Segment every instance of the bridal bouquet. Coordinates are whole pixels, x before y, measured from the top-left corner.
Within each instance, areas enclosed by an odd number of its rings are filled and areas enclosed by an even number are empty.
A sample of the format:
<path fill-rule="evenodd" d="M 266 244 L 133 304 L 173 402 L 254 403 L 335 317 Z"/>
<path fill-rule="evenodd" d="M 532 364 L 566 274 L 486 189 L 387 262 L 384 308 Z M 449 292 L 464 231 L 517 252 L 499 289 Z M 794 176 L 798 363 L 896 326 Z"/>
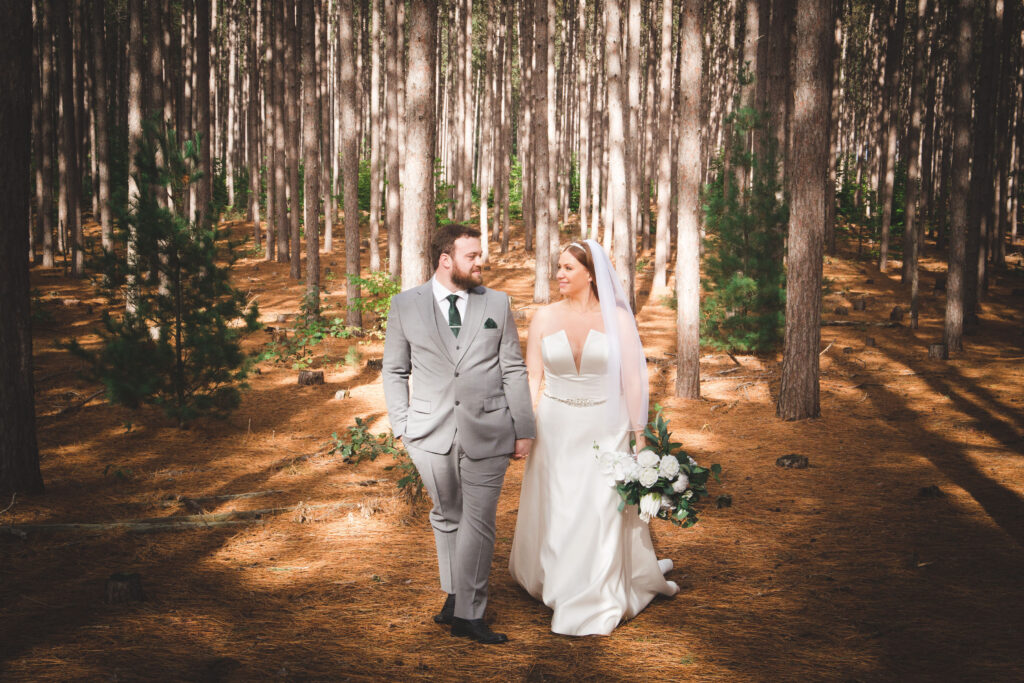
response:
<path fill-rule="evenodd" d="M 606 451 L 597 453 L 604 471 L 622 499 L 619 506 L 620 512 L 628 505 L 637 505 L 641 519 L 646 523 L 653 517 L 665 519 L 685 528 L 695 525 L 698 520 L 694 505 L 709 495 L 705 486 L 710 475 L 720 482 L 721 468 L 717 463 L 708 468 L 702 467 L 682 450 L 680 443 L 672 442 L 667 422 L 661 415 L 661 407 L 656 405 L 657 413 L 645 429 L 646 446 L 638 453 Z"/>

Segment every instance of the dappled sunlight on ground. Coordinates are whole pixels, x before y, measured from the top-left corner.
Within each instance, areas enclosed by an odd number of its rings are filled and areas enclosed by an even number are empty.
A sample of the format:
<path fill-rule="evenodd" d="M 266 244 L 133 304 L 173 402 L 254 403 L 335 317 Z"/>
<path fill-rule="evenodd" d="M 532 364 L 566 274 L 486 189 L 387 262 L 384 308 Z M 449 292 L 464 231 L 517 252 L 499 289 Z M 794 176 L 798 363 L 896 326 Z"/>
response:
<path fill-rule="evenodd" d="M 225 421 L 202 419 L 183 431 L 151 407 L 134 412 L 90 398 L 100 387 L 76 376 L 81 364 L 54 343 L 92 330 L 107 305 L 87 283 L 68 280 L 56 269 L 33 269 L 33 284 L 52 319 L 35 326 L 37 405 L 46 495 L 16 498 L 0 524 L 97 523 L 196 515 L 183 496 L 208 514 L 189 530 L 139 534 L 113 529 L 0 537 L 0 679 L 338 680 L 519 679 L 720 680 L 1013 680 L 1023 676 L 1024 532 L 1024 301 L 1009 292 L 1024 285 L 1019 267 L 994 281 L 980 329 L 949 362 L 927 360 L 927 344 L 942 339 L 943 292 L 933 286 L 945 269 L 934 253 L 923 258 L 921 327 L 883 327 L 895 305 L 907 309 L 909 287 L 899 282 L 898 261 L 888 274 L 855 257 L 855 248 L 827 261 L 823 319 L 858 323 L 821 329 L 821 419 L 787 423 L 774 417 L 782 355 L 731 357 L 706 347 L 701 357 L 701 400 L 672 397 L 675 380 L 675 316 L 661 292 L 648 294 L 651 267 L 638 274 L 639 322 L 649 362 L 652 402 L 661 405 L 675 437 L 701 464 L 720 463 L 726 473 L 694 528 L 684 531 L 657 520 L 650 527 L 659 556 L 673 558 L 680 595 L 658 600 L 607 638 L 572 639 L 549 633 L 550 612 L 514 584 L 507 570 L 524 465 L 511 464 L 500 506 L 487 619 L 513 639 L 507 646 L 486 649 L 450 635 L 430 620 L 442 602 L 426 502 L 412 503 L 398 493 L 391 455 L 353 466 L 329 451 L 328 440 L 362 418 L 374 433 L 388 429 L 379 369 L 383 343 L 374 337 L 332 339 L 314 348 L 310 367 L 324 371 L 325 385 L 300 387 L 291 363 L 260 362 L 240 407 Z M 236 264 L 235 280 L 259 302 L 264 323 L 289 329 L 305 285 L 288 278 L 288 266 L 245 257 Z M 524 343 L 533 305 L 533 258 L 518 248 L 506 256 L 492 251 L 486 284 L 510 292 Z M 118 571 L 140 572 L 147 601 L 124 605 L 104 604 L 104 580 Z M 329 316 L 343 314 L 343 243 L 323 257 Z M 782 469 L 774 461 L 789 453 L 808 457 L 809 469 Z M 215 527 L 213 514 L 257 512 L 260 517 Z M 262 349 L 271 337 L 259 331 L 246 340 L 247 351 Z M 731 495 L 732 507 L 715 507 L 717 494 Z"/>

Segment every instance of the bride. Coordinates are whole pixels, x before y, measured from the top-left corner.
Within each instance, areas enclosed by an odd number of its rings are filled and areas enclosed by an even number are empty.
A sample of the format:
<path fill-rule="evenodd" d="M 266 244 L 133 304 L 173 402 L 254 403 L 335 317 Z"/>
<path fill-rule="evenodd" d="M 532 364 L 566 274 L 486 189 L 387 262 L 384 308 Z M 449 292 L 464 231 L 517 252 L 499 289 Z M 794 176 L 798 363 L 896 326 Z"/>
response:
<path fill-rule="evenodd" d="M 628 449 L 631 434 L 639 439 L 647 420 L 648 402 L 646 363 L 633 315 L 606 253 L 595 240 L 572 243 L 559 255 L 557 281 L 563 300 L 537 310 L 529 329 L 526 358 L 531 393 L 537 408 L 537 439 L 525 470 L 510 563 L 511 574 L 531 595 L 553 609 L 552 632 L 569 635 L 609 634 L 624 619 L 634 618 L 657 594 L 674 595 L 679 587 L 662 576 L 673 567 L 671 560 L 656 559 L 648 527 L 633 509 L 618 510 L 620 496 L 607 481 L 596 456 L 598 452 Z"/>

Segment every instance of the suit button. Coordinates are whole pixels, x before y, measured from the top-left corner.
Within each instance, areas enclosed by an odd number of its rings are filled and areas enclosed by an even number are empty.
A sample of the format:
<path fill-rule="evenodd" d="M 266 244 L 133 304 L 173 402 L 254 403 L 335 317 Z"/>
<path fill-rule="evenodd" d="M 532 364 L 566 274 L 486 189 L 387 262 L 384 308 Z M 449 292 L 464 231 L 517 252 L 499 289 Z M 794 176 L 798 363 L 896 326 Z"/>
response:
<path fill-rule="evenodd" d="M 460 405 L 460 401 L 456 400 L 455 403 L 456 406 L 459 406 Z"/>
<path fill-rule="evenodd" d="M 455 377 L 459 377 L 459 373 L 457 372 L 455 372 L 454 375 Z"/>

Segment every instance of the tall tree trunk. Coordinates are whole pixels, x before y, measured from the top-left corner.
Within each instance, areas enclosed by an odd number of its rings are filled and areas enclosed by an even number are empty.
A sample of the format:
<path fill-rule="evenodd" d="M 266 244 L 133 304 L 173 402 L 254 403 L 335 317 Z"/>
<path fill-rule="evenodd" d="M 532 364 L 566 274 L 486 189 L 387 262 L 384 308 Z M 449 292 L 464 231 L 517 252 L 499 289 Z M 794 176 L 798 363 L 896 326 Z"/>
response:
<path fill-rule="evenodd" d="M 250 8 L 247 50 L 248 98 L 246 123 L 247 137 L 247 163 L 249 170 L 248 205 L 248 217 L 253 223 L 254 244 L 260 247 L 262 238 L 260 204 L 261 175 L 263 163 L 263 158 L 260 153 L 260 141 L 264 139 L 260 125 L 262 118 L 258 115 L 260 111 L 260 91 L 264 81 L 260 77 L 258 53 L 260 45 L 260 1 L 256 0 Z"/>
<path fill-rule="evenodd" d="M 532 251 L 536 230 L 534 166 L 534 89 L 532 85 L 534 81 L 534 7 L 536 0 L 520 0 L 519 28 L 520 46 L 519 53 L 521 78 L 520 83 L 520 120 L 517 153 L 520 163 L 522 190 L 522 206 L 524 241 L 524 250 L 528 252 Z"/>
<path fill-rule="evenodd" d="M 920 247 L 920 229 L 918 225 L 917 205 L 920 192 L 920 168 L 919 157 L 922 111 L 924 105 L 922 93 L 927 31 L 926 23 L 929 11 L 929 0 L 917 0 L 917 10 L 914 16 L 915 38 L 914 63 L 910 86 L 910 120 L 908 158 L 908 171 L 906 189 L 904 256 L 905 272 L 911 285 L 911 302 L 910 309 L 911 327 L 917 329 L 919 314 L 919 278 L 918 259 Z"/>
<path fill-rule="evenodd" d="M 342 172 L 343 178 L 343 213 L 346 262 L 346 275 L 360 277 L 360 264 L 358 186 L 358 139 L 356 75 L 355 66 L 355 45 L 353 25 L 353 0 L 339 0 L 339 45 L 340 77 L 339 81 L 340 101 Z M 361 312 L 354 303 L 360 295 L 360 286 L 349 278 L 346 287 L 347 313 L 346 320 L 348 325 L 358 326 L 362 324 Z"/>
<path fill-rule="evenodd" d="M 333 90 L 333 70 L 331 64 L 331 57 L 334 44 L 330 32 L 332 11 L 330 9 L 333 3 L 324 4 L 318 3 L 318 37 L 320 129 L 319 152 L 321 174 L 320 185 L 320 192 L 322 196 L 324 217 L 321 250 L 330 253 L 333 249 L 333 230 L 335 210 L 332 183 L 332 167 L 335 156 L 335 132 L 333 108 L 334 99 Z"/>
<path fill-rule="evenodd" d="M 485 67 L 483 75 L 483 102 L 481 106 L 480 123 L 477 127 L 480 132 L 479 165 L 479 193 L 480 199 L 479 218 L 482 246 L 482 258 L 485 263 L 489 258 L 489 245 L 491 240 L 489 218 L 489 194 L 491 190 L 491 176 L 490 165 L 493 142 L 495 138 L 494 113 L 493 77 L 495 66 L 494 54 L 495 50 L 494 38 L 495 24 L 491 7 L 487 0 L 483 0 L 482 4 L 485 17 L 486 46 L 485 55 Z"/>
<path fill-rule="evenodd" d="M 790 118 L 789 113 L 791 82 L 790 64 L 792 53 L 792 45 L 793 24 L 795 17 L 795 0 L 772 0 L 772 6 L 769 47 L 769 69 L 768 100 L 770 124 L 776 140 L 782 186 L 788 188 L 788 151 Z"/>
<path fill-rule="evenodd" d="M 40 25 L 39 29 L 40 51 L 40 136 L 37 142 L 41 152 L 40 165 L 42 180 L 40 187 L 41 193 L 37 218 L 39 223 L 38 230 L 42 252 L 42 266 L 53 267 L 55 262 L 54 255 L 52 216 L 53 200 L 53 186 L 52 151 L 54 144 L 53 122 L 56 105 L 53 89 L 53 4 L 45 0 L 39 0 L 38 7 Z"/>
<path fill-rule="evenodd" d="M 975 89 L 973 143 L 969 219 L 966 248 L 967 252 L 965 307 L 965 320 L 969 330 L 978 323 L 981 301 L 988 287 L 988 274 L 989 240 L 994 225 L 994 173 L 995 119 L 998 92 L 999 58 L 997 6 L 1002 7 L 1002 0 L 984 0 L 980 3 L 984 13 L 981 62 Z"/>
<path fill-rule="evenodd" d="M 198 205 L 197 215 L 208 217 L 212 200 L 212 145 L 211 106 L 210 33 L 211 23 L 211 11 L 210 0 L 196 0 L 196 99 L 197 135 L 201 138 L 200 157 L 202 176 L 199 182 Z"/>
<path fill-rule="evenodd" d="M 385 0 L 385 22 L 387 34 L 387 51 L 386 58 L 387 84 L 385 92 L 385 106 L 387 114 L 386 205 L 386 227 L 388 243 L 389 275 L 394 281 L 399 281 L 401 273 L 401 258 L 400 167 L 399 150 L 403 143 L 400 137 L 398 102 L 398 94 L 403 85 L 401 81 L 399 31 L 397 20 L 397 4 L 399 0 Z"/>
<path fill-rule="evenodd" d="M 628 69 L 628 114 L 626 134 L 632 143 L 625 148 L 626 160 L 626 179 L 628 191 L 629 211 L 628 215 L 629 237 L 625 245 L 629 251 L 624 253 L 625 262 L 629 267 L 618 272 L 625 277 L 627 284 L 626 290 L 631 304 L 635 306 L 635 271 L 632 265 L 636 260 L 636 239 L 640 224 L 640 191 L 642 180 L 640 149 L 640 58 L 642 50 L 640 35 L 641 13 L 641 0 L 628 0 L 628 41 L 627 57 Z"/>
<path fill-rule="evenodd" d="M 635 237 L 631 226 L 631 209 L 628 185 L 625 131 L 628 109 L 628 97 L 622 75 L 621 0 L 605 0 L 605 15 L 606 75 L 608 90 L 609 161 L 608 168 L 612 222 L 605 230 L 612 229 L 612 259 L 629 301 L 634 303 L 632 250 L 630 246 Z"/>
<path fill-rule="evenodd" d="M 896 0 L 896 14 L 891 23 L 888 39 L 885 73 L 885 86 L 882 105 L 884 109 L 882 138 L 883 151 L 880 162 L 880 180 L 882 184 L 879 190 L 882 211 L 879 264 L 880 271 L 886 272 L 888 268 L 888 258 L 897 156 L 897 138 L 899 130 L 899 115 L 898 98 L 900 86 L 902 59 L 902 46 L 905 23 L 905 0 Z"/>
<path fill-rule="evenodd" d="M 545 52 L 546 94 L 543 109 L 538 105 L 536 115 L 545 119 L 547 123 L 547 185 L 546 192 L 548 207 L 547 241 L 548 245 L 546 271 L 550 278 L 557 267 L 557 262 L 560 249 L 560 234 L 558 196 L 559 160 L 559 139 L 557 121 L 557 101 L 556 52 L 555 34 L 558 23 L 557 9 L 554 0 L 548 0 L 544 15 L 547 23 Z M 551 297 L 549 293 L 545 301 Z"/>
<path fill-rule="evenodd" d="M 5 75 L 6 91 L 0 101 L 0 128 L 7 137 L 4 153 L 0 157 L 0 181 L 4 190 L 0 195 L 0 256 L 3 263 L 0 274 L 0 348 L 0 451 L 0 493 L 22 492 L 41 493 L 43 488 L 36 434 L 33 369 L 29 264 L 27 259 L 29 211 L 32 118 L 31 113 L 31 82 L 34 72 L 32 61 L 32 4 L 19 0 L 0 0 L 0 15 L 5 19 L 0 24 L 0 69 Z M 68 17 L 57 10 L 58 21 L 62 26 Z M 56 10 L 62 9 L 58 0 Z M 66 29 L 60 28 L 62 38 Z"/>
<path fill-rule="evenodd" d="M 101 225 L 101 239 L 104 250 L 113 249 L 113 228 L 111 215 L 110 170 L 108 124 L 109 109 L 106 88 L 108 75 L 105 66 L 104 19 L 104 0 L 92 0 L 93 10 L 92 33 L 94 71 L 95 77 L 94 88 L 96 105 L 95 110 L 95 136 L 97 157 L 98 181 L 96 187 L 98 194 L 99 212 L 99 221 Z"/>
<path fill-rule="evenodd" d="M 64 233 L 72 251 L 71 275 L 78 278 L 84 274 L 84 257 L 81 227 L 79 219 L 80 169 L 78 153 L 79 149 L 75 117 L 77 110 L 74 95 L 73 45 L 69 11 L 65 0 L 56 0 L 54 14 L 57 25 L 58 64 L 62 110 L 59 162 L 65 216 Z M 24 250 L 19 254 L 24 258 Z"/>
<path fill-rule="evenodd" d="M 313 317 L 319 317 L 320 311 L 319 239 L 320 175 L 319 143 L 320 133 L 320 109 L 316 77 L 316 65 L 318 61 L 316 46 L 317 21 L 314 0 L 302 0 L 302 11 L 296 15 L 301 27 L 302 50 L 303 110 L 302 123 L 303 145 L 306 255 L 306 288 L 305 301 L 307 310 Z M 298 240 L 295 244 L 297 253 Z"/>
<path fill-rule="evenodd" d="M 550 207 L 548 195 L 551 191 L 549 168 L 549 131 L 547 114 L 548 106 L 548 33 L 549 27 L 548 0 L 532 0 L 534 4 L 534 51 L 535 59 L 532 84 L 534 105 L 533 110 L 533 126 L 531 144 L 533 148 L 533 169 L 534 221 L 536 231 L 534 301 L 540 303 L 547 303 L 550 299 Z"/>
<path fill-rule="evenodd" d="M 381 197 L 381 168 L 380 153 L 382 120 L 380 98 L 380 59 L 381 37 L 379 4 L 378 0 L 371 0 L 372 29 L 369 47 L 370 58 L 370 176 L 369 243 L 370 271 L 380 271 L 379 233 Z"/>
<path fill-rule="evenodd" d="M 433 172 L 435 124 L 435 50 L 437 11 L 437 0 L 420 0 L 409 5 L 408 26 L 408 65 L 405 84 L 406 104 L 406 166 L 403 174 L 402 239 L 402 289 L 408 289 L 424 282 L 429 278 L 435 265 L 430 263 L 429 241 L 435 226 L 434 176 Z"/>
<path fill-rule="evenodd" d="M 459 200 L 463 211 L 459 220 L 469 220 L 472 202 L 472 174 L 474 154 L 473 146 L 474 132 L 473 104 L 472 35 L 472 0 L 461 0 L 463 6 L 462 23 L 460 29 L 464 33 L 461 44 L 463 53 L 460 57 L 465 65 L 461 73 L 463 80 L 461 92 L 464 99 L 464 110 L 463 126 L 458 133 L 462 136 L 460 168 L 462 175 L 462 194 Z"/>
<path fill-rule="evenodd" d="M 950 220 L 949 259 L 946 290 L 946 305 L 944 325 L 944 340 L 950 353 L 963 351 L 963 340 L 966 290 L 965 284 L 967 252 L 966 245 L 968 226 L 970 191 L 970 171 L 973 67 L 972 62 L 973 38 L 972 15 L 974 3 L 970 0 L 959 0 L 958 6 L 957 29 L 954 39 L 957 53 L 953 86 L 954 92 L 953 148 L 951 160 L 952 192 L 949 197 Z"/>
<path fill-rule="evenodd" d="M 671 138 L 673 94 L 672 83 L 672 46 L 673 0 L 662 0 L 661 37 L 659 60 L 659 98 L 657 215 L 655 249 L 655 265 L 652 289 L 664 288 L 667 283 L 667 267 L 671 243 L 671 231 L 670 226 L 672 195 L 672 161 Z M 694 131 L 699 157 L 699 120 L 694 120 Z M 696 75 L 698 81 L 694 86 L 696 93 L 699 89 L 700 64 L 698 61 Z M 688 163 L 694 171 L 700 172 L 692 158 Z M 698 35 L 696 50 L 701 50 Z M 686 104 L 697 105 L 696 99 Z"/>
<path fill-rule="evenodd" d="M 299 162 L 301 155 L 301 134 L 302 130 L 299 107 L 301 100 L 299 31 L 296 3 L 300 0 L 286 0 L 286 39 L 287 101 L 288 172 L 289 192 L 289 250 L 290 276 L 295 280 L 302 279 L 300 237 L 300 213 L 302 209 L 300 201 Z"/>
<path fill-rule="evenodd" d="M 698 398 L 700 394 L 699 368 L 700 346 L 699 332 L 700 308 L 699 241 L 701 168 L 698 162 L 700 155 L 700 83 L 702 70 L 701 19 L 701 0 L 683 0 L 680 18 L 680 89 L 678 157 L 682 162 L 679 171 L 679 182 L 676 273 L 677 319 L 677 372 L 674 395 L 686 398 Z M 665 180 L 659 179 L 659 232 L 661 228 L 661 185 Z M 671 105 L 671 95 L 665 92 L 663 83 L 663 117 L 665 100 Z M 671 26 L 671 1 L 667 0 L 669 21 Z M 663 35 L 662 50 L 666 50 L 666 41 Z"/>
<path fill-rule="evenodd" d="M 236 17 L 236 9 L 233 0 L 228 0 L 225 8 L 228 50 L 227 75 L 228 86 L 225 111 L 226 121 L 226 129 L 224 153 L 224 166 L 228 195 L 228 205 L 235 207 L 235 195 L 234 178 L 235 174 L 236 122 L 236 82 L 237 40 L 240 29 Z"/>
<path fill-rule="evenodd" d="M 272 23 L 274 33 L 273 66 L 274 90 L 274 186 L 275 190 L 274 203 L 274 220 L 276 231 L 276 260 L 280 263 L 289 262 L 289 243 L 290 233 L 287 212 L 288 208 L 286 195 L 288 186 L 286 158 L 286 117 L 285 103 L 289 95 L 287 91 L 285 74 L 287 61 L 285 52 L 286 28 L 284 2 L 272 1 L 274 12 Z"/>
<path fill-rule="evenodd" d="M 787 420 L 817 417 L 820 413 L 819 394 L 819 359 L 823 246 L 822 226 L 825 219 L 826 183 L 829 152 L 828 126 L 821 125 L 830 115 L 829 74 L 832 68 L 833 21 L 831 2 L 822 6 L 815 0 L 797 0 L 792 126 L 793 138 L 801 142 L 792 149 L 791 207 L 788 238 L 785 346 L 776 415 Z"/>

